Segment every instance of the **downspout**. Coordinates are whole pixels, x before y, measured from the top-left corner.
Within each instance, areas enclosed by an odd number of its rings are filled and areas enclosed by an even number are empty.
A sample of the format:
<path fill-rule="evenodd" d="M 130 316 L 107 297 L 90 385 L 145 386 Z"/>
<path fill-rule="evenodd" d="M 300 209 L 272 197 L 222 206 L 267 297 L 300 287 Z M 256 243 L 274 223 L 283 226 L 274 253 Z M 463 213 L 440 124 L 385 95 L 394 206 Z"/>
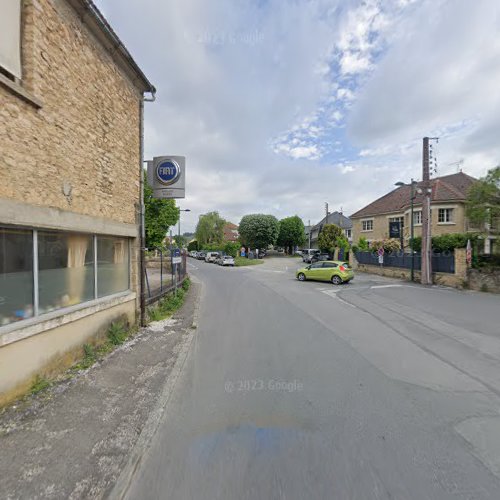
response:
<path fill-rule="evenodd" d="M 143 94 L 140 101 L 140 111 L 139 115 L 140 125 L 140 163 L 139 161 L 140 194 L 139 198 L 140 202 L 140 266 L 140 324 L 142 327 L 146 327 L 146 304 L 145 269 L 145 246 L 146 242 L 145 231 L 145 214 L 144 191 L 144 171 L 143 167 L 144 161 L 144 102 L 154 102 L 156 98 L 156 90 L 151 90 L 151 97 L 147 98 Z"/>

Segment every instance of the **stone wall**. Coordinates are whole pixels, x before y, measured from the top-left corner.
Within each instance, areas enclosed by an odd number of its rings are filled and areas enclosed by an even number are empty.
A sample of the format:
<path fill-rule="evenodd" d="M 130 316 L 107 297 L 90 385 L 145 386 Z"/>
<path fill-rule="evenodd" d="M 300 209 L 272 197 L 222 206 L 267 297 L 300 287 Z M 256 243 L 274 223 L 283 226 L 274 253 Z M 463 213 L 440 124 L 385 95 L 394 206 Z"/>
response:
<path fill-rule="evenodd" d="M 479 269 L 468 269 L 468 287 L 473 290 L 496 293 L 500 293 L 500 269 L 496 268 L 483 268 Z"/>
<path fill-rule="evenodd" d="M 126 223 L 136 223 L 135 205 L 139 199 L 139 114 L 140 94 L 116 66 L 107 53 L 86 29 L 64 0 L 34 0 L 24 2 L 23 19 L 23 86 L 33 94 L 41 104 L 39 108 L 20 98 L 4 85 L 0 85 L 0 137 L 2 148 L 0 167 L 0 197 L 37 205 L 49 206 L 88 215 L 103 217 Z M 63 187 L 72 192 L 67 197 L 63 192 Z"/>

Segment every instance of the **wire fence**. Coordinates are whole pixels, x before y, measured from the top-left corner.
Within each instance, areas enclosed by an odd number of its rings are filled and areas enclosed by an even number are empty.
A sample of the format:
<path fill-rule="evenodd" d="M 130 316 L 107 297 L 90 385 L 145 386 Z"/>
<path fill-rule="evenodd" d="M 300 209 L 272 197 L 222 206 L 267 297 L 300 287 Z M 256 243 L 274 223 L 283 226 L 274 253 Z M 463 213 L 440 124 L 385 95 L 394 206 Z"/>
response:
<path fill-rule="evenodd" d="M 187 275 L 187 254 L 185 250 L 174 249 L 166 251 L 159 249 L 154 249 L 146 259 L 145 272 L 146 305 L 149 305 L 159 300 L 167 294 L 173 291 L 182 284 Z"/>

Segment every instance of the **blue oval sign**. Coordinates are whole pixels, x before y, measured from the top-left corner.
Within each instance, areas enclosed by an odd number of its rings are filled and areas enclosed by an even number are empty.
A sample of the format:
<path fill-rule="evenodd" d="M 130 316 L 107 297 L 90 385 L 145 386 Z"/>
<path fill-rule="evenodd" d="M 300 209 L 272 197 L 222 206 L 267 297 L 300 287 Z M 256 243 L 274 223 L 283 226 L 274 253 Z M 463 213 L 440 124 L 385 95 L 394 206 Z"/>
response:
<path fill-rule="evenodd" d="M 158 179 L 162 184 L 166 185 L 170 185 L 176 182 L 180 175 L 181 171 L 179 165 L 173 160 L 164 160 L 157 165 L 156 170 L 156 175 Z"/>

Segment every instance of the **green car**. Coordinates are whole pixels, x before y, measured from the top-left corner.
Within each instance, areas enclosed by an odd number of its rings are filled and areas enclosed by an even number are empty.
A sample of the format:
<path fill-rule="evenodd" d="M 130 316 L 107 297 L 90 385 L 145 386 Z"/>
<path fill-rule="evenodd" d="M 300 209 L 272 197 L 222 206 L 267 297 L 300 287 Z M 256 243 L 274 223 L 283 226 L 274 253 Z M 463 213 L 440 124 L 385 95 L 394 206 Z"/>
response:
<path fill-rule="evenodd" d="M 340 261 L 319 261 L 296 271 L 296 278 L 300 281 L 310 280 L 323 281 L 329 281 L 336 285 L 348 282 L 354 278 L 354 272 L 348 263 Z"/>

